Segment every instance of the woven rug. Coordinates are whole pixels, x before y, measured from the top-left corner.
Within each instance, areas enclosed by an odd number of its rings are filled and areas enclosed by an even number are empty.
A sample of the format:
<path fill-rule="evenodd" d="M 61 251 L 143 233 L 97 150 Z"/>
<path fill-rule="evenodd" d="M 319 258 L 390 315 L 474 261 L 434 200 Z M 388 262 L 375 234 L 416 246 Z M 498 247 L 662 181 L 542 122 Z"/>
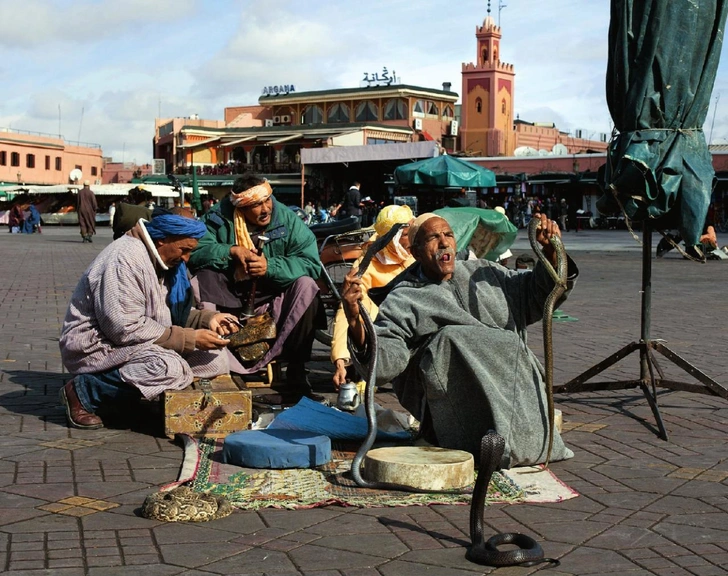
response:
<path fill-rule="evenodd" d="M 190 485 L 195 491 L 225 495 L 237 508 L 249 510 L 265 508 L 301 509 L 334 505 L 362 507 L 376 507 L 442 504 L 470 504 L 472 486 L 460 494 L 422 494 L 359 488 L 349 474 L 351 463 L 355 452 L 335 444 L 332 448 L 332 461 L 324 466 L 314 469 L 266 470 L 247 469 L 221 462 L 222 439 L 194 439 L 184 435 L 185 459 L 178 481 L 162 488 L 167 489 L 180 484 Z M 493 473 L 487 499 L 489 503 L 515 503 L 556 502 L 572 498 L 579 495 L 559 480 L 550 470 L 541 470 L 537 467 L 526 467 L 518 469 Z"/>

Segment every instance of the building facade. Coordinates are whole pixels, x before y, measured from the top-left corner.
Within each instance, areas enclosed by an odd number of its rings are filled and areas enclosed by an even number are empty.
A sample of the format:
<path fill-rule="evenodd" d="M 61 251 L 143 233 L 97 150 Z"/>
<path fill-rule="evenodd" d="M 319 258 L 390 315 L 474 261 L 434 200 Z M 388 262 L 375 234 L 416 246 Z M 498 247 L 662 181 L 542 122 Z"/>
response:
<path fill-rule="evenodd" d="M 46 185 L 72 184 L 75 175 L 78 181 L 88 180 L 93 183 L 101 183 L 103 162 L 101 146 L 96 144 L 70 143 L 57 136 L 20 130 L 0 129 L 0 183 L 11 184 Z"/>
<path fill-rule="evenodd" d="M 597 140 L 583 137 L 583 131 L 577 130 L 572 134 L 558 130 L 555 125 L 535 122 L 526 122 L 514 117 L 515 72 L 514 65 L 500 61 L 501 30 L 491 16 L 487 16 L 481 26 L 476 27 L 476 62 L 462 63 L 462 99 L 460 121 L 460 149 L 466 156 L 506 157 L 523 155 L 566 154 L 582 153 L 587 151 L 602 152 L 607 149 L 607 134 L 601 134 Z"/>

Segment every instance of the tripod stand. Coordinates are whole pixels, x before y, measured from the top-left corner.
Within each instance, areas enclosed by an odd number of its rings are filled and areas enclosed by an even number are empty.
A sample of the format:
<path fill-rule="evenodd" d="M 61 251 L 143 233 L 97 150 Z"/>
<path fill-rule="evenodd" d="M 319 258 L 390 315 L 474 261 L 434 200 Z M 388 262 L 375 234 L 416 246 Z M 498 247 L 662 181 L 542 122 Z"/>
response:
<path fill-rule="evenodd" d="M 653 413 L 659 432 L 658 436 L 665 441 L 669 438 L 661 417 L 657 401 L 657 387 L 673 390 L 719 396 L 728 399 L 728 388 L 720 384 L 667 347 L 662 340 L 653 340 L 650 333 L 651 311 L 652 243 L 652 228 L 646 220 L 643 225 L 641 322 L 640 340 L 632 342 L 563 385 L 554 386 L 554 392 L 565 393 L 628 389 L 640 387 Z M 604 382 L 586 382 L 635 351 L 639 351 L 640 361 L 640 379 L 622 381 Z M 700 384 L 668 380 L 657 362 L 654 352 L 658 352 L 698 381 Z"/>

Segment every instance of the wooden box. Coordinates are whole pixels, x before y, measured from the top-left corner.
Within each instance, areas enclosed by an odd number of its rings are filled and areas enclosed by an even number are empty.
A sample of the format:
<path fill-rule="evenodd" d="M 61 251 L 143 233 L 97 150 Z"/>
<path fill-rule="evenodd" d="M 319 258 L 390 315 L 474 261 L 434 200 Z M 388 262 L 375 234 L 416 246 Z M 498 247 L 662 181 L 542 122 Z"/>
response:
<path fill-rule="evenodd" d="M 239 389 L 229 375 L 223 375 L 210 380 L 196 378 L 192 385 L 183 390 L 169 390 L 164 393 L 164 423 L 165 433 L 169 438 L 180 432 L 195 437 L 223 437 L 230 433 L 250 428 L 252 414 L 251 391 Z"/>

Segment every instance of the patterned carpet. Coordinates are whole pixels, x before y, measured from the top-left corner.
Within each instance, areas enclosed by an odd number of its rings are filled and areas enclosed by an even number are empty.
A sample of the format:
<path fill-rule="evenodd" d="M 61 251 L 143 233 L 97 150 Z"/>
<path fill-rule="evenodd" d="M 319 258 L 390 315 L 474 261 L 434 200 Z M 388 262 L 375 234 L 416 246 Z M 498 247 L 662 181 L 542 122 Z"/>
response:
<path fill-rule="evenodd" d="M 226 495 L 236 508 L 252 510 L 269 507 L 273 508 L 296 509 L 336 505 L 361 507 L 420 506 L 434 504 L 469 504 L 471 487 L 458 494 L 422 494 L 359 488 L 348 473 L 356 447 L 333 444 L 332 461 L 326 465 L 315 469 L 268 470 L 248 469 L 221 463 L 222 439 L 196 439 L 185 436 L 185 461 L 178 481 L 164 488 L 186 483 L 196 491 Z M 488 492 L 488 503 L 556 502 L 578 496 L 576 492 L 558 480 L 549 469 L 533 473 L 534 468 L 522 468 L 515 470 L 497 472 L 493 475 Z"/>

